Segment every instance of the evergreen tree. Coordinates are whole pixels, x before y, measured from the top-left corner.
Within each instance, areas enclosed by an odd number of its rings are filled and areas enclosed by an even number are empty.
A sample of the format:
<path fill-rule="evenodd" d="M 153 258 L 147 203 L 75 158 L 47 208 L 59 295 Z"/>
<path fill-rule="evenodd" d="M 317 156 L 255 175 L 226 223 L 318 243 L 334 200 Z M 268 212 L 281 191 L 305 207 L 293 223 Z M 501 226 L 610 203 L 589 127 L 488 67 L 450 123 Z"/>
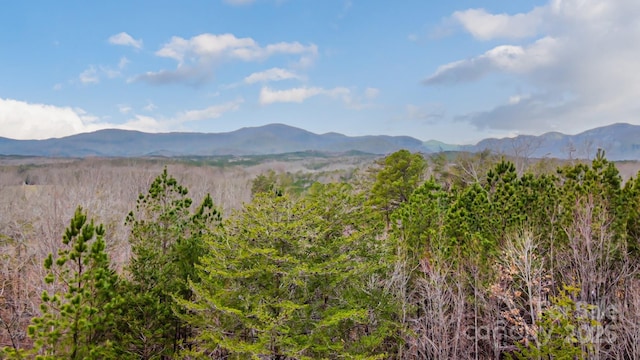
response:
<path fill-rule="evenodd" d="M 120 356 L 146 359 L 167 358 L 174 357 L 182 348 L 190 346 L 187 341 L 192 331 L 190 326 L 181 320 L 180 315 L 184 310 L 176 304 L 176 299 L 189 300 L 193 297 L 187 281 L 197 281 L 198 277 L 195 268 L 205 250 L 203 239 L 213 226 L 221 221 L 220 214 L 215 208 L 211 198 L 208 194 L 193 214 L 190 209 L 193 201 L 187 196 L 188 190 L 177 182 L 175 178 L 169 175 L 166 167 L 151 185 L 147 194 L 140 194 L 135 212 L 128 214 L 127 222 L 131 227 L 130 241 L 133 255 L 128 269 L 130 279 L 123 287 L 127 301 L 126 306 L 121 308 L 118 348 Z"/>
<path fill-rule="evenodd" d="M 277 176 L 274 170 L 270 170 L 267 172 L 259 175 L 254 178 L 251 182 L 251 193 L 253 197 L 261 193 L 282 193 L 282 189 L 279 188 Z"/>
<path fill-rule="evenodd" d="M 413 192 L 420 184 L 423 178 L 426 167 L 426 162 L 423 156 L 418 153 L 413 154 L 407 150 L 400 150 L 384 158 L 379 164 L 381 167 L 375 174 L 376 179 L 372 187 L 369 202 L 383 213 L 387 222 L 387 226 L 390 226 L 391 213 L 402 204 L 407 201 Z"/>
<path fill-rule="evenodd" d="M 197 299 L 194 303 L 184 303 L 194 314 L 189 320 L 199 328 L 198 343 L 203 352 L 234 359 L 255 358 L 282 359 L 349 358 L 373 358 L 381 356 L 391 348 L 398 327 L 390 320 L 395 308 L 392 299 L 382 291 L 382 287 L 370 283 L 385 262 L 382 247 L 370 230 L 361 206 L 361 199 L 355 199 L 344 185 L 327 186 L 315 185 L 307 197 L 296 201 L 286 195 L 279 197 L 259 195 L 230 221 L 218 235 L 209 239 L 210 251 L 202 258 L 201 283 L 191 283 Z"/>
<path fill-rule="evenodd" d="M 111 342 L 114 328 L 113 309 L 118 300 L 115 290 L 117 277 L 110 267 L 110 262 L 105 250 L 104 229 L 102 225 L 95 226 L 93 221 L 87 222 L 87 216 L 79 206 L 64 235 L 61 248 L 55 258 L 51 253 L 43 263 L 47 273 L 45 280 L 55 290 L 43 292 L 41 309 L 42 315 L 33 319 L 32 324 L 28 329 L 29 335 L 34 341 L 34 348 L 27 352 L 9 352 L 9 358 L 34 357 L 38 359 L 105 359 L 113 357 Z"/>

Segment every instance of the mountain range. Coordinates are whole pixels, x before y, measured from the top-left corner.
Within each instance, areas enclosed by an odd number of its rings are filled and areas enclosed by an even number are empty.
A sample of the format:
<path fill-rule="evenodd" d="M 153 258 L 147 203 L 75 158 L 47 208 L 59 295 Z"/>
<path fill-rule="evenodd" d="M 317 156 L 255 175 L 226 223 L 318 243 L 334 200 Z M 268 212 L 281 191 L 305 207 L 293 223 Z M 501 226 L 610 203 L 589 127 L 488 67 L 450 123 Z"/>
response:
<path fill-rule="evenodd" d="M 400 149 L 430 153 L 445 151 L 482 151 L 486 149 L 499 153 L 531 157 L 580 158 L 591 157 L 599 147 L 604 149 L 609 160 L 640 160 L 640 126 L 620 123 L 593 129 L 574 135 L 568 135 L 552 132 L 537 136 L 523 135 L 513 138 L 485 139 L 474 145 L 460 145 L 448 144 L 433 140 L 424 142 L 408 136 L 360 136 L 352 137 L 336 133 L 317 134 L 301 129 L 281 124 L 272 124 L 259 127 L 251 127 L 225 133 L 146 133 L 135 131 L 110 129 L 58 138 L 39 140 L 17 140 L 0 137 L 0 154 L 9 155 L 57 157 L 83 157 L 92 156 L 115 157 L 170 156 L 260 155 L 275 154 L 302 151 L 315 151 L 335 153 L 357 151 L 375 154 L 387 154 Z"/>

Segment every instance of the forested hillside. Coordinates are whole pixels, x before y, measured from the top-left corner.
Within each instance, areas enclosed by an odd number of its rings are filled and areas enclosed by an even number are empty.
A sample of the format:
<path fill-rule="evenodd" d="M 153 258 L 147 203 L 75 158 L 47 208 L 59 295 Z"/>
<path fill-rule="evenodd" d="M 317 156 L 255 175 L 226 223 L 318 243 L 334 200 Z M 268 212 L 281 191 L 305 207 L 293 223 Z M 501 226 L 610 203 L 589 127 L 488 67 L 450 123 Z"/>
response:
<path fill-rule="evenodd" d="M 135 181 L 125 178 L 129 164 L 120 168 L 76 174 L 79 182 L 94 181 L 82 195 L 60 185 L 3 186 L 4 197 L 15 196 L 4 204 L 0 235 L 3 261 L 0 276 L 0 338 L 3 343 L 2 358 L 13 359 L 333 359 L 640 359 L 640 177 L 626 178 L 600 151 L 592 162 L 511 161 L 485 153 L 425 157 L 402 149 L 355 172 L 352 168 L 319 172 L 309 165 L 305 174 L 263 170 L 249 174 L 237 168 L 221 170 L 202 166 L 196 175 L 179 164 L 146 167 Z M 40 197 L 52 202 L 32 208 L 21 206 Z M 131 198 L 125 205 L 104 207 L 115 197 Z M 137 188 L 108 187 L 119 182 L 137 184 Z M 53 240 L 38 239 L 43 234 L 51 234 Z M 35 174 L 26 169 L 15 176 Z M 120 174 L 104 180 L 104 174 Z"/>

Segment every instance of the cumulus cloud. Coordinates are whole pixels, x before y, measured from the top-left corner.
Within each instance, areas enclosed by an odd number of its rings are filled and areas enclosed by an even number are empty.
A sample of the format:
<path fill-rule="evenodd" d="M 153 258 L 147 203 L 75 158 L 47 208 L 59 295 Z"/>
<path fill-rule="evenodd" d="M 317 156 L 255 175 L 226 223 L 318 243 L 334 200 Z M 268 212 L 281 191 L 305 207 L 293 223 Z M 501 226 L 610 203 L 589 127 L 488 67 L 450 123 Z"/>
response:
<path fill-rule="evenodd" d="M 121 124 L 116 124 L 105 121 L 79 108 L 63 107 L 37 103 L 32 103 L 11 99 L 0 99 L 0 136 L 15 139 L 42 139 L 63 137 L 75 134 L 89 132 L 111 128 L 151 132 L 168 131 L 170 123 L 162 122 L 152 118 L 139 115 L 135 115 L 129 120 Z"/>
<path fill-rule="evenodd" d="M 141 39 L 137 40 L 132 37 L 132 36 L 125 32 L 122 32 L 109 37 L 108 42 L 115 45 L 129 46 L 133 47 L 137 49 L 141 49 L 143 45 L 143 41 Z"/>
<path fill-rule="evenodd" d="M 152 84 L 183 83 L 198 85 L 212 80 L 214 66 L 227 61 L 239 61 L 248 62 L 261 61 L 276 55 L 287 55 L 299 57 L 298 61 L 309 62 L 317 56 L 318 52 L 317 46 L 313 44 L 305 45 L 298 42 L 281 42 L 262 46 L 250 37 L 239 38 L 232 34 L 222 34 L 218 35 L 205 33 L 188 39 L 175 36 L 154 54 L 160 57 L 170 58 L 177 62 L 177 70 L 163 70 L 155 72 L 150 72 L 137 76 L 134 80 L 147 82 Z"/>
<path fill-rule="evenodd" d="M 245 76 L 244 82 L 248 84 L 261 83 L 276 81 L 280 81 L 290 79 L 301 79 L 301 77 L 295 73 L 281 68 L 272 68 L 267 70 L 260 72 L 253 73 L 246 77 Z"/>
<path fill-rule="evenodd" d="M 499 71 L 516 74 L 526 74 L 553 65 L 557 60 L 555 56 L 558 48 L 562 46 L 559 40 L 551 37 L 545 37 L 528 46 L 501 45 L 494 48 L 477 57 L 450 63 L 441 66 L 431 76 L 424 80 L 424 84 L 428 85 L 467 82 L 479 79 L 492 72 Z"/>
<path fill-rule="evenodd" d="M 265 105 L 282 102 L 283 103 L 302 103 L 307 99 L 315 96 L 322 95 L 333 97 L 344 97 L 350 95 L 350 90 L 342 87 L 338 87 L 331 89 L 326 89 L 318 87 L 302 87 L 283 90 L 274 90 L 268 87 L 263 87 L 260 93 L 259 100 L 260 104 Z"/>
<path fill-rule="evenodd" d="M 533 36 L 537 34 L 543 22 L 544 16 L 546 12 L 544 8 L 537 8 L 528 13 L 511 15 L 503 14 L 492 14 L 487 12 L 483 9 L 470 9 L 463 11 L 457 11 L 451 16 L 454 20 L 463 26 L 466 31 L 476 38 L 482 40 L 489 40 L 497 38 L 509 38 L 514 39 Z"/>
<path fill-rule="evenodd" d="M 520 98 L 516 88 L 512 97 L 496 107 L 460 116 L 459 120 L 469 122 L 483 129 L 505 130 L 524 129 L 537 133 L 552 130 L 571 132 L 581 131 L 590 127 L 603 125 L 612 121 L 639 123 L 637 99 L 640 95 L 640 66 L 637 60 L 640 56 L 640 48 L 632 45 L 640 42 L 640 29 L 637 25 L 637 19 L 640 15 L 640 2 L 632 0 L 607 1 L 589 0 L 550 0 L 547 4 L 525 13 L 511 15 L 503 14 L 491 14 L 481 9 L 472 9 L 454 13 L 451 17 L 475 39 L 496 41 L 502 39 L 514 42 L 496 46 L 477 56 L 442 65 L 422 82 L 428 86 L 457 85 L 477 81 L 490 74 L 502 74 L 514 79 L 527 89 L 528 95 Z"/>
<path fill-rule="evenodd" d="M 227 112 L 236 111 L 244 100 L 240 99 L 234 101 L 209 107 L 201 110 L 192 110 L 181 112 L 170 118 L 156 118 L 144 115 L 134 114 L 126 122 L 117 124 L 106 121 L 79 108 L 64 107 L 0 98 L 0 136 L 15 139 L 42 139 L 62 137 L 75 134 L 113 128 L 114 129 L 135 130 L 147 132 L 163 132 L 181 129 L 182 124 L 187 122 L 218 118 Z M 126 105 L 118 105 L 119 110 L 123 113 L 129 113 L 132 109 Z"/>
<path fill-rule="evenodd" d="M 45 104 L 31 103 L 10 99 L 4 99 L 0 98 L 0 136 L 16 139 L 41 139 L 65 136 L 82 132 L 97 130 L 101 128 L 108 127 L 108 124 L 100 124 L 95 116 L 88 114 L 81 109 L 76 109 L 69 107 L 59 107 Z"/>
<path fill-rule="evenodd" d="M 157 56 L 172 58 L 182 64 L 186 56 L 190 55 L 202 59 L 236 59 L 246 61 L 250 61 L 263 60 L 275 54 L 317 54 L 317 46 L 312 44 L 310 45 L 304 45 L 298 42 L 282 42 L 268 45 L 261 47 L 256 41 L 251 38 L 238 38 L 232 34 L 223 34 L 219 35 L 211 34 L 201 34 L 190 39 L 186 39 L 179 37 L 173 37 L 170 42 L 164 45 L 161 49 L 156 52 Z"/>

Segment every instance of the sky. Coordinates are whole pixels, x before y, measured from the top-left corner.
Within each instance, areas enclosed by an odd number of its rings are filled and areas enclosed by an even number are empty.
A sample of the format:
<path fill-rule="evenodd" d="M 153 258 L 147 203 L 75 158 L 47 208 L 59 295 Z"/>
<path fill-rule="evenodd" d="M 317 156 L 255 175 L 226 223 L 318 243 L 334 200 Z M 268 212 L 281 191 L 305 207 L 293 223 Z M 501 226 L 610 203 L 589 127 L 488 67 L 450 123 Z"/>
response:
<path fill-rule="evenodd" d="M 336 132 L 348 135 L 408 135 L 425 141 L 433 139 L 454 144 L 472 144 L 486 137 L 506 137 L 555 131 L 571 134 L 618 122 L 640 124 L 640 0 L 482 0 L 436 1 L 414 0 L 303 0 L 79 1 L 1 1 L 0 6 L 0 137 L 19 139 L 45 139 L 110 128 L 157 132 L 225 132 L 279 122 L 318 133 Z"/>

